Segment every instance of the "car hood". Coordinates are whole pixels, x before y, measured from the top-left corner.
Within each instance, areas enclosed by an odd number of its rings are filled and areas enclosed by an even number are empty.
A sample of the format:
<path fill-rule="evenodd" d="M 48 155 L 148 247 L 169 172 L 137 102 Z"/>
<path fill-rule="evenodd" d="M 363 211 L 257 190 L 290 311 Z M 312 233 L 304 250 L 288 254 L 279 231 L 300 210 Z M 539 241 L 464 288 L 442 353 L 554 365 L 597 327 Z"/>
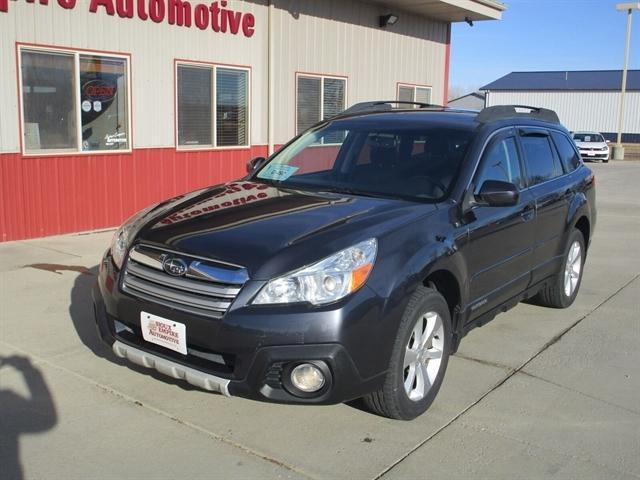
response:
<path fill-rule="evenodd" d="M 243 266 L 253 279 L 268 278 L 305 266 L 353 244 L 395 229 L 417 217 L 427 215 L 436 210 L 436 205 L 391 199 L 285 189 L 262 183 L 246 181 L 237 181 L 208 189 L 171 200 L 148 213 L 135 241 L 180 252 Z"/>
<path fill-rule="evenodd" d="M 601 148 L 606 147 L 609 145 L 605 142 L 581 142 L 577 141 L 575 142 L 579 149 L 580 148 Z"/>

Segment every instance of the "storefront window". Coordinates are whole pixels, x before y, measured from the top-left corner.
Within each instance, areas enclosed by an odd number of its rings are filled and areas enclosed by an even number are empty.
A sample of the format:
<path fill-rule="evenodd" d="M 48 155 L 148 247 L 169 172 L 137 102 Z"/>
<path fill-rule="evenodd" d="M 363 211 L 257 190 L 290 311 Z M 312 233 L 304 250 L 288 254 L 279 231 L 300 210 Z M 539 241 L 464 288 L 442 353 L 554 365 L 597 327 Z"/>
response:
<path fill-rule="evenodd" d="M 177 68 L 177 107 L 178 111 L 177 128 L 178 146 L 187 148 L 208 147 L 241 146 L 249 146 L 249 71 L 245 69 L 199 65 L 179 64 Z"/>
<path fill-rule="evenodd" d="M 413 102 L 424 103 L 429 104 L 431 101 L 431 87 L 420 86 L 414 85 L 398 85 L 398 93 L 397 97 L 398 101 Z"/>
<path fill-rule="evenodd" d="M 248 76 L 247 71 L 218 68 L 216 80 L 217 94 L 217 146 L 235 146 L 247 144 L 248 120 L 247 98 L 248 94 Z"/>
<path fill-rule="evenodd" d="M 58 151 L 95 151 L 126 150 L 130 148 L 129 132 L 127 59 L 84 54 L 23 49 L 21 53 L 21 69 L 24 149 L 25 153 L 46 153 Z"/>
<path fill-rule="evenodd" d="M 415 92 L 415 100 L 416 102 L 425 103 L 429 104 L 431 101 L 431 88 L 416 87 Z"/>
<path fill-rule="evenodd" d="M 413 87 L 405 86 L 399 86 L 398 91 L 398 99 L 399 101 L 408 102 L 413 102 L 414 100 L 414 89 Z"/>
<path fill-rule="evenodd" d="M 75 89 L 74 58 L 73 54 L 46 53 L 33 51 L 23 51 L 21 59 L 23 109 L 23 130 L 25 151 L 58 150 L 77 149 L 77 121 L 75 106 Z"/>
<path fill-rule="evenodd" d="M 213 145 L 212 116 L 212 69 L 206 68 L 183 66 L 179 66 L 177 71 L 178 91 L 178 139 L 179 145 L 190 146 L 196 146 L 200 145 L 209 146 Z"/>
<path fill-rule="evenodd" d="M 297 133 L 301 133 L 320 121 L 330 118 L 340 113 L 345 109 L 346 97 L 346 79 L 319 76 L 297 75 L 297 103 L 296 107 L 297 117 L 296 127 Z M 330 140 L 326 139 L 324 143 Z"/>
<path fill-rule="evenodd" d="M 342 112 L 345 108 L 345 87 L 346 81 L 342 79 L 325 78 L 324 82 L 323 109 L 323 119 L 328 119 Z"/>
<path fill-rule="evenodd" d="M 297 133 L 303 132 L 321 120 L 321 89 L 322 79 L 318 77 L 305 77 L 299 76 L 297 80 Z"/>
<path fill-rule="evenodd" d="M 128 149 L 128 134 L 126 61 L 121 59 L 80 55 L 80 98 L 82 129 L 82 151 Z"/>

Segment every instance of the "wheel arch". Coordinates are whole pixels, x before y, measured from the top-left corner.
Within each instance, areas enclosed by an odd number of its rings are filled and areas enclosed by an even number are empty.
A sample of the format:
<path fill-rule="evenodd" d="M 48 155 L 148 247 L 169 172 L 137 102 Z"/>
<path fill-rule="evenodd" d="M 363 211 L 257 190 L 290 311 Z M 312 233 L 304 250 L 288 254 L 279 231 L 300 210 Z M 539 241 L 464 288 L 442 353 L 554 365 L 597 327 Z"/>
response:
<path fill-rule="evenodd" d="M 577 220 L 573 226 L 582 233 L 584 241 L 585 247 L 585 252 L 588 251 L 589 246 L 591 237 L 591 227 L 589 219 L 586 215 L 581 215 Z"/>
<path fill-rule="evenodd" d="M 592 233 L 591 209 L 586 195 L 582 192 L 576 195 L 571 203 L 568 214 L 567 223 L 567 230 L 564 235 L 568 236 L 573 229 L 576 228 L 582 233 L 585 244 L 585 251 L 588 250 Z"/>
<path fill-rule="evenodd" d="M 420 277 L 422 285 L 432 288 L 439 292 L 444 298 L 447 303 L 451 317 L 453 334 L 456 339 L 459 338 L 460 331 L 464 323 L 462 318 L 462 314 L 467 297 L 466 291 L 468 287 L 466 269 L 466 265 L 461 256 L 460 251 L 450 256 L 443 256 L 422 270 Z M 457 341 L 454 341 L 454 351 L 457 346 Z"/>
<path fill-rule="evenodd" d="M 422 282 L 424 286 L 432 288 L 440 293 L 445 299 L 448 305 L 452 320 L 455 318 L 460 308 L 461 302 L 461 289 L 457 278 L 450 270 L 441 268 L 431 272 L 424 278 Z"/>

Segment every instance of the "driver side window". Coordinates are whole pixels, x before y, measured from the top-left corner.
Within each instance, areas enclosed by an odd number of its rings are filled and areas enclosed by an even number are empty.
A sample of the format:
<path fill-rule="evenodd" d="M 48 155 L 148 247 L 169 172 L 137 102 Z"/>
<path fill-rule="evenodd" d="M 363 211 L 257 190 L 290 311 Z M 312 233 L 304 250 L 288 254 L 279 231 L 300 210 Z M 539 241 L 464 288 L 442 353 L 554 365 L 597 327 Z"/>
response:
<path fill-rule="evenodd" d="M 483 183 L 488 180 L 494 180 L 512 183 L 521 189 L 524 185 L 516 142 L 514 137 L 508 137 L 493 142 L 485 152 L 482 159 L 480 169 L 475 182 L 475 194 L 479 191 Z"/>

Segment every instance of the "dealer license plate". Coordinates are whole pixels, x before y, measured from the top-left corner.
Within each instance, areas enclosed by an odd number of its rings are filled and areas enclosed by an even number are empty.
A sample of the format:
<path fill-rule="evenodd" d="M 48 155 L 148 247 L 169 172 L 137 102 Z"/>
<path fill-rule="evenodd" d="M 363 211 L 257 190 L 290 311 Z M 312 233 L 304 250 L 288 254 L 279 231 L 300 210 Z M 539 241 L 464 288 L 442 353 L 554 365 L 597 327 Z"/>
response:
<path fill-rule="evenodd" d="M 186 325 L 142 311 L 141 314 L 141 327 L 144 340 L 178 352 L 185 355 L 187 354 L 186 332 Z"/>
<path fill-rule="evenodd" d="M 589 156 L 594 156 L 597 154 L 593 153 L 590 152 L 586 154 Z"/>

